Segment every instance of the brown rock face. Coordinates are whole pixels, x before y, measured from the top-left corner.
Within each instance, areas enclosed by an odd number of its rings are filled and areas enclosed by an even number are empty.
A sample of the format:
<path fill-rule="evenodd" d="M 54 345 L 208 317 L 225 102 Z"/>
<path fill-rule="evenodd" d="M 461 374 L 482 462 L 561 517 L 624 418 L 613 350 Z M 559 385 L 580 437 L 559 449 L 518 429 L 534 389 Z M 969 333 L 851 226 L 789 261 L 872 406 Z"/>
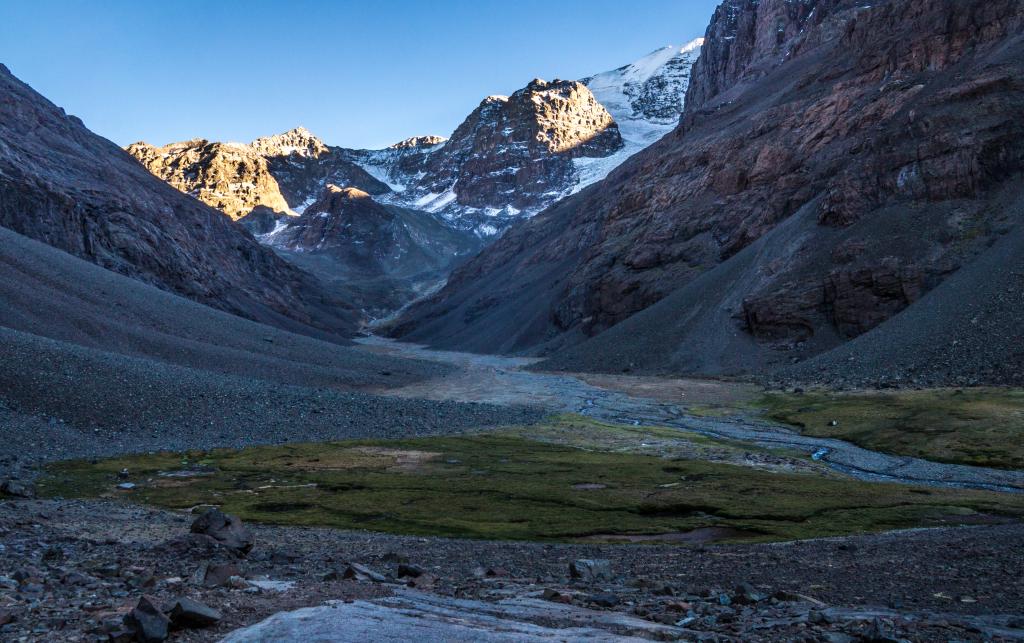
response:
<path fill-rule="evenodd" d="M 1024 165 L 1024 48 L 1021 41 L 1022 9 L 1019 0 L 889 0 L 866 5 L 846 0 L 728 0 L 718 8 L 692 75 L 684 115 L 678 129 L 613 172 L 608 179 L 521 224 L 455 274 L 438 296 L 412 309 L 395 332 L 411 338 L 479 350 L 539 352 L 567 346 L 603 332 L 676 291 L 660 330 L 678 324 L 671 347 L 652 320 L 653 357 L 638 347 L 636 360 L 715 371 L 746 368 L 770 359 L 788 359 L 786 351 L 806 342 L 805 351 L 823 351 L 890 318 L 979 254 L 1013 222 L 993 198 L 1017 184 Z M 582 348 L 568 365 L 592 365 Z M 615 368 L 619 356 L 599 366 Z M 687 345 L 690 356 L 672 353 Z M 615 336 L 622 346 L 634 338 Z M 616 351 L 609 339 L 601 350 Z"/>
<path fill-rule="evenodd" d="M 843 338 L 852 338 L 870 330 L 919 299 L 923 291 L 922 275 L 916 267 L 902 267 L 895 258 L 886 258 L 877 265 L 851 270 L 837 269 L 830 272 L 822 284 L 809 287 L 787 284 L 775 292 L 744 300 L 742 310 L 745 329 L 758 339 L 804 341 L 812 337 L 822 317 L 827 318 Z"/>
<path fill-rule="evenodd" d="M 356 188 L 328 185 L 317 200 L 299 217 L 288 219 L 286 227 L 265 239 L 278 248 L 303 254 L 332 256 L 344 273 L 360 277 L 378 277 L 382 276 L 411 277 L 426 273 L 439 280 L 439 272 L 452 262 L 476 249 L 478 241 L 470 235 L 450 229 L 434 215 L 379 204 L 369 194 Z"/>
<path fill-rule="evenodd" d="M 258 139 L 249 145 L 194 140 L 157 147 L 141 142 L 130 145 L 126 150 L 143 164 L 149 171 L 172 186 L 227 214 L 233 220 L 239 220 L 260 206 L 281 213 L 290 213 L 293 208 L 301 209 L 311 203 L 328 182 L 356 186 L 377 195 L 389 191 L 388 187 L 348 160 L 337 149 L 329 147 L 307 130 L 300 127 L 278 135 Z"/>
<path fill-rule="evenodd" d="M 282 195 L 277 181 L 269 170 L 267 160 L 252 147 L 198 140 L 174 143 L 161 147 L 155 147 L 143 142 L 134 143 L 126 148 L 127 152 L 136 158 L 153 174 L 177 189 L 225 213 L 233 220 L 238 220 L 260 205 L 282 213 L 289 210 L 288 204 Z"/>
<path fill-rule="evenodd" d="M 546 82 L 538 79 L 510 97 L 488 97 L 460 126 L 441 150 L 431 156 L 425 167 L 427 174 L 421 189 L 439 194 L 453 189 L 459 204 L 474 207 L 504 207 L 509 204 L 518 209 L 527 209 L 541 202 L 544 194 L 565 184 L 575 158 L 607 156 L 622 147 L 622 140 L 613 118 L 582 83 L 571 81 Z"/>
<path fill-rule="evenodd" d="M 487 236 L 494 235 L 524 211 L 536 212 L 573 188 L 578 176 L 573 159 L 606 157 L 623 148 L 624 143 L 615 120 L 582 82 L 557 80 L 549 82 L 537 79 L 509 97 L 493 96 L 484 99 L 447 140 L 437 137 L 415 137 L 381 151 L 351 150 L 348 158 L 367 167 L 374 166 L 402 191 L 388 197 L 391 202 L 445 214 L 454 225 Z"/>
<path fill-rule="evenodd" d="M 317 280 L 284 262 L 220 213 L 164 184 L 112 143 L 88 131 L 78 119 L 64 113 L 0 66 L 0 225 L 107 268 L 229 312 L 276 324 L 309 325 L 324 329 L 348 332 L 354 327 L 354 313 L 339 301 L 333 308 Z"/>

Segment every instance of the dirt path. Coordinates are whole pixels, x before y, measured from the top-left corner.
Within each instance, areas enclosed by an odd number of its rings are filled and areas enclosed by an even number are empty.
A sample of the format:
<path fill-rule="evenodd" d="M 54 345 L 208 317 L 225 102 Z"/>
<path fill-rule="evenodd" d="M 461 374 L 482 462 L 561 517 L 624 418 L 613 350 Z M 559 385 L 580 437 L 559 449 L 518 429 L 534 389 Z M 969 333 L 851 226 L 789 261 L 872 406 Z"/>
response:
<path fill-rule="evenodd" d="M 662 400 L 634 396 L 621 391 L 595 386 L 574 375 L 538 373 L 525 370 L 535 359 L 497 356 L 433 350 L 418 345 L 402 343 L 376 337 L 368 337 L 357 341 L 366 350 L 459 366 L 458 372 L 443 377 L 398 388 L 377 391 L 382 394 L 413 398 L 481 402 L 503 405 L 527 405 L 546 408 L 556 413 L 573 413 L 624 424 L 673 427 L 717 438 L 745 442 L 759 446 L 791 449 L 805 453 L 843 473 L 862 480 L 896 482 L 929 486 L 946 486 L 1010 492 L 1024 492 L 1024 472 L 934 462 L 917 458 L 896 456 L 876 452 L 839 440 L 802 435 L 778 425 L 747 417 L 709 418 L 689 414 L 684 406 Z"/>

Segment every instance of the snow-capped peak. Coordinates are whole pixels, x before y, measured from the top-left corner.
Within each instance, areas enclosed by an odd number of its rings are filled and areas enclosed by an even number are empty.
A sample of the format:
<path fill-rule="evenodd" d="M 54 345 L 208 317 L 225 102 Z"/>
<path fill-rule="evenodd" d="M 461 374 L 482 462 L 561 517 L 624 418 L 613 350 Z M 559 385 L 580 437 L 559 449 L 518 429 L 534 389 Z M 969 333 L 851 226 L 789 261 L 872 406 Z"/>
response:
<path fill-rule="evenodd" d="M 600 159 L 579 159 L 575 161 L 579 176 L 574 192 L 603 178 L 627 158 L 661 138 L 675 127 L 681 114 L 693 64 L 699 55 L 705 39 L 698 38 L 682 46 L 669 46 L 661 48 L 628 65 L 582 80 L 616 120 L 626 146 L 615 155 Z"/>
<path fill-rule="evenodd" d="M 705 37 L 700 37 L 693 40 L 685 45 L 681 48 L 680 53 L 689 53 L 696 52 L 705 45 Z"/>
<path fill-rule="evenodd" d="M 699 55 L 704 39 L 698 38 L 683 46 L 669 46 L 661 48 L 628 65 L 596 75 L 583 81 L 619 122 L 638 119 L 650 121 L 675 122 L 682 110 L 683 99 L 689 80 L 692 65 Z"/>

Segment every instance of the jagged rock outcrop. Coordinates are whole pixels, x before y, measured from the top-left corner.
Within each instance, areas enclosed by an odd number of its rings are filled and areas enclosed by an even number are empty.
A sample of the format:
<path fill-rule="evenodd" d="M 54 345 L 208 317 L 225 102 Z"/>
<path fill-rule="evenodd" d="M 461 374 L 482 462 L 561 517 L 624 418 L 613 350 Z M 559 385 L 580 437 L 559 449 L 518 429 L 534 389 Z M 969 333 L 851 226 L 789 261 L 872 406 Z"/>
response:
<path fill-rule="evenodd" d="M 438 296 L 411 309 L 395 332 L 411 339 L 483 351 L 562 351 L 550 363 L 556 367 L 731 372 L 797 360 L 825 351 L 897 314 L 973 259 L 1016 222 L 994 196 L 1018 185 L 1024 161 L 1022 10 L 1018 1 L 893 0 L 865 5 L 843 0 L 728 0 L 718 9 L 693 73 L 681 126 L 597 184 L 507 232 L 497 243 L 458 271 Z"/>
<path fill-rule="evenodd" d="M 459 204 L 479 208 L 502 208 L 503 204 L 521 210 L 535 206 L 542 201 L 544 194 L 565 185 L 576 158 L 608 156 L 622 147 L 622 140 L 613 118 L 582 83 L 570 81 L 547 82 L 537 79 L 509 97 L 489 96 L 460 126 L 441 150 L 430 157 L 426 167 L 430 179 L 418 188 L 437 195 L 442 199 L 451 193 Z"/>
<path fill-rule="evenodd" d="M 434 214 L 379 204 L 369 194 L 355 188 L 328 185 L 317 200 L 299 216 L 278 220 L 270 232 L 260 237 L 263 242 L 273 246 L 293 261 L 355 293 L 360 306 L 373 316 L 382 315 L 401 306 L 442 280 L 449 269 L 480 248 L 479 238 L 470 232 L 454 230 Z"/>
<path fill-rule="evenodd" d="M 389 201 L 445 214 L 459 227 L 476 228 L 484 234 L 494 234 L 523 212 L 533 213 L 571 190 L 578 180 L 577 159 L 608 157 L 623 148 L 623 141 L 614 119 L 582 82 L 557 80 L 552 82 L 536 79 L 510 96 L 491 96 L 483 100 L 446 142 L 434 137 L 413 138 L 381 152 L 353 152 L 353 158 L 366 165 L 377 166 L 399 190 Z"/>
<path fill-rule="evenodd" d="M 215 142 L 199 139 L 156 147 L 141 141 L 128 146 L 125 150 L 137 159 L 153 174 L 177 189 L 225 213 L 233 220 L 241 218 L 259 206 L 282 212 L 290 210 L 288 204 L 282 195 L 277 181 L 271 173 L 266 159 L 250 146 Z"/>
<path fill-rule="evenodd" d="M 152 171 L 174 185 L 239 219 L 260 205 L 282 213 L 300 213 L 315 201 L 327 184 L 359 188 L 386 204 L 438 213 L 454 228 L 472 231 L 483 238 L 493 238 L 518 219 L 529 217 L 561 198 L 605 177 L 611 170 L 670 131 L 677 123 L 690 76 L 690 67 L 700 51 L 700 39 L 682 47 L 665 47 L 631 64 L 581 81 L 535 81 L 510 97 L 491 96 L 484 100 L 448 139 L 437 136 L 414 136 L 381 150 L 358 150 L 329 146 L 302 127 L 244 145 L 201 142 L 231 157 L 228 163 L 217 157 L 212 169 L 210 155 L 202 153 L 199 142 L 176 143 L 161 149 L 139 143 L 128 148 Z M 176 158 L 183 155 L 193 160 L 184 163 Z"/>
<path fill-rule="evenodd" d="M 156 147 L 140 141 L 125 149 L 155 175 L 176 188 L 223 212 L 234 220 L 240 219 L 259 207 L 286 214 L 301 212 L 328 183 L 356 186 L 373 194 L 388 192 L 389 188 L 304 128 L 300 127 L 281 134 L 258 139 L 249 144 L 211 142 L 200 139 Z"/>
<path fill-rule="evenodd" d="M 114 144 L 90 132 L 79 119 L 69 116 L 0 66 L 0 225 L 112 270 L 221 309 L 265 322 L 301 329 L 310 327 L 346 333 L 355 329 L 355 313 L 342 302 L 331 301 L 315 278 L 291 266 L 260 245 L 220 213 L 166 185 Z"/>

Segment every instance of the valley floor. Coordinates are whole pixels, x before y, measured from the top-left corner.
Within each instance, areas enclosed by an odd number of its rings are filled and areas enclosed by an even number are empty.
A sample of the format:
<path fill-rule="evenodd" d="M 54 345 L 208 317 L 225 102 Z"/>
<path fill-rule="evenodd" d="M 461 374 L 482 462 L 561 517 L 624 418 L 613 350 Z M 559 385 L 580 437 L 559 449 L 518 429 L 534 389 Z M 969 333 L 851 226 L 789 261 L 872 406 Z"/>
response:
<path fill-rule="evenodd" d="M 442 352 L 367 337 L 361 350 L 443 364 L 434 377 L 344 397 L 353 413 L 343 430 L 327 430 L 333 412 L 322 397 L 293 421 L 296 433 L 277 432 L 260 441 L 245 437 L 244 422 L 227 435 L 191 430 L 197 444 L 161 439 L 161 431 L 146 431 L 144 442 L 101 441 L 103 448 L 48 449 L 49 459 L 191 449 L 188 454 L 52 465 L 38 486 L 50 498 L 0 503 L 0 632 L 5 640 L 102 640 L 145 593 L 163 600 L 186 594 L 220 610 L 225 618 L 213 628 L 175 632 L 174 640 L 213 640 L 275 614 L 261 629 L 239 630 L 232 641 L 314 638 L 342 617 L 349 626 L 336 640 L 358 640 L 368 632 L 391 632 L 399 641 L 413 627 L 424 641 L 505 636 L 506 640 L 594 639 L 632 636 L 645 639 L 732 640 L 943 640 L 1024 639 L 1024 526 L 1020 521 L 1024 473 L 1016 469 L 971 466 L 873 450 L 855 435 L 783 426 L 761 406 L 764 392 L 743 384 L 715 381 L 546 374 L 523 370 L 530 360 Z M 673 543 L 619 544 L 552 537 L 527 521 L 500 520 L 504 479 L 499 474 L 532 476 L 594 499 L 560 501 L 580 519 L 600 519 L 600 502 L 635 502 L 634 496 L 605 495 L 603 484 L 565 485 L 565 450 L 582 449 L 595 477 L 624 463 L 673 462 L 637 477 L 655 490 L 647 500 L 683 492 L 659 478 L 671 474 L 716 499 L 685 519 L 741 526 L 739 533 L 698 529 Z M 340 499 L 378 500 L 385 520 L 319 522 L 315 512 L 293 514 L 295 498 L 285 491 L 269 517 L 227 500 L 264 494 L 260 475 L 281 489 L 289 475 L 327 475 Z M 231 511 L 241 513 L 256 534 L 256 549 L 244 560 L 188 536 L 189 511 L 141 507 L 126 498 L 179 508 L 210 501 L 188 495 L 204 486 Z M 434 474 L 485 480 L 499 504 L 469 512 L 452 484 L 446 506 L 433 507 L 426 498 L 373 494 L 402 475 L 420 476 L 415 487 L 430 490 Z M 374 462 L 348 463 L 354 449 L 342 442 L 320 448 L 295 443 L 378 437 L 377 430 L 398 420 L 390 411 L 408 416 L 417 429 L 388 436 L 402 453 L 383 444 L 357 447 Z M 76 429 L 0 408 L 0 420 L 13 436 L 7 452 L 30 447 L 33 434 Z M 772 543 L 736 541 L 743 527 L 758 523 L 770 540 L 917 525 L 927 528 Z M 154 484 L 159 470 L 192 459 L 219 472 L 207 480 Z M 518 428 L 477 438 L 410 436 L 463 434 L 474 429 L 461 403 L 479 403 L 481 425 L 501 420 Z M 415 439 L 444 452 L 433 469 L 407 459 Z M 192 580 L 198 569 L 221 564 L 238 579 L 213 586 Z M 572 578 L 569 564 L 578 559 L 608 560 L 608 567 L 594 578 Z M 711 489 L 715 467 L 740 467 L 750 479 Z M 626 541 L 666 540 L 667 517 L 650 539 L 639 522 L 628 530 Z M 540 489 L 532 510 L 510 495 L 509 511 L 543 511 L 549 489 Z M 198 449 L 249 447 L 256 442 L 291 445 L 263 451 L 205 452 Z M 842 499 L 835 525 L 810 504 Z M 898 483 L 888 504 L 871 498 L 876 482 Z M 137 486 L 127 491 L 115 490 L 122 463 Z M 288 613 L 338 600 L 329 611 Z M 351 480 L 350 466 L 362 467 L 365 481 Z M 560 416 L 537 425 L 538 410 Z M 442 534 L 476 535 L 480 540 L 442 538 Z M 438 410 L 451 405 L 450 425 Z M 223 478 L 222 473 L 245 471 L 241 478 Z M 260 520 L 311 526 L 272 526 Z M 750 506 L 730 505 L 746 496 Z M 802 487 L 808 503 L 797 502 Z"/>

